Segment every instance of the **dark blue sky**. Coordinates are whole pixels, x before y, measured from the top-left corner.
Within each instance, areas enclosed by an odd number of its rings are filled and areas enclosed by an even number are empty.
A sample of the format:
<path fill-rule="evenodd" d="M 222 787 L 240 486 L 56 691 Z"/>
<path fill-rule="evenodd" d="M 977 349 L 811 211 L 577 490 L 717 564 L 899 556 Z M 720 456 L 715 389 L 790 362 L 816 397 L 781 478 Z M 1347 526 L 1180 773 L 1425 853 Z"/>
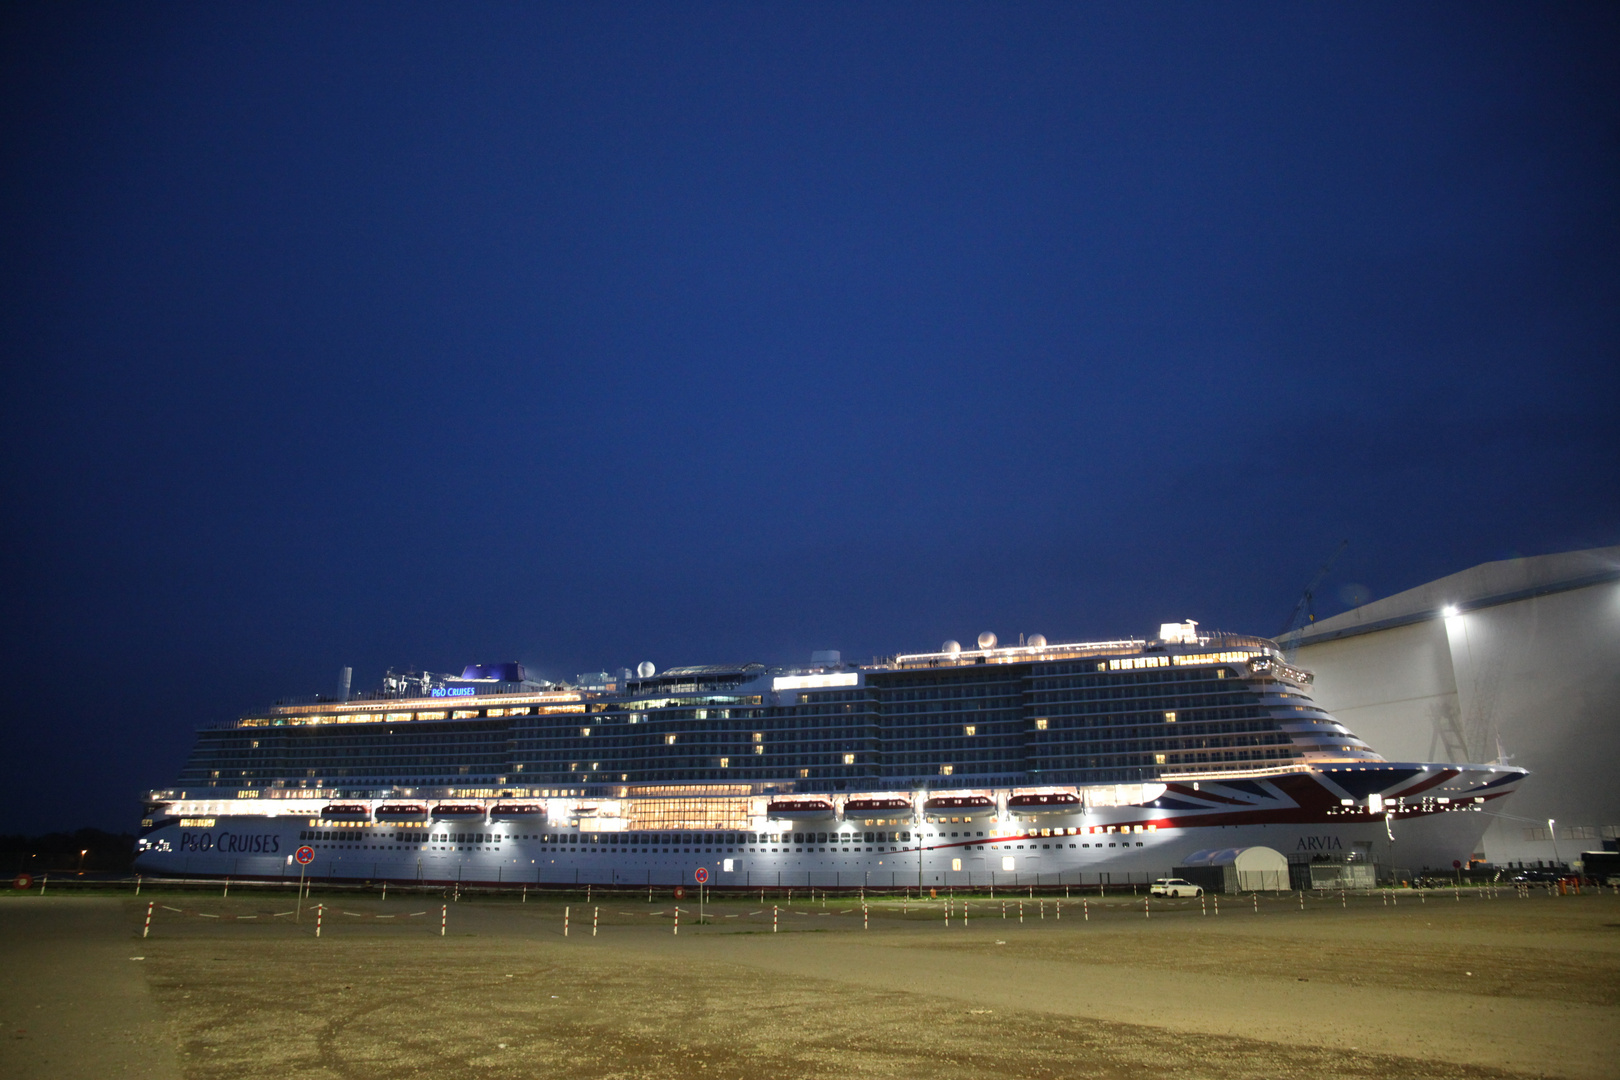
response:
<path fill-rule="evenodd" d="M 277 695 L 333 690 L 342 663 L 368 688 L 387 667 L 517 659 L 556 679 L 595 668 L 920 650 L 989 630 L 1064 638 L 1141 634 L 1174 617 L 1269 635 L 1339 539 L 1350 540 L 1318 611 L 1337 612 L 1355 585 L 1381 596 L 1484 560 L 1620 541 L 1620 20 L 1613 5 L 924 5 L 8 5 L 0 16 L 0 288 L 6 779 L 11 830 L 134 825 L 138 791 L 173 779 L 198 724 L 228 719 Z"/>

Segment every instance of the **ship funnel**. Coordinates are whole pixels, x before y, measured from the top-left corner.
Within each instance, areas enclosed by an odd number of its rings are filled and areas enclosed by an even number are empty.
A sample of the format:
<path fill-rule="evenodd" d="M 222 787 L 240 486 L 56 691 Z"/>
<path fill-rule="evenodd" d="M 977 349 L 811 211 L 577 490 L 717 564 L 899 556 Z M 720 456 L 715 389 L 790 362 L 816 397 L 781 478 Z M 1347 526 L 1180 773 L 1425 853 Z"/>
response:
<path fill-rule="evenodd" d="M 352 679 L 352 666 L 343 666 L 340 672 L 338 699 L 342 702 L 348 702 L 350 698 Z"/>

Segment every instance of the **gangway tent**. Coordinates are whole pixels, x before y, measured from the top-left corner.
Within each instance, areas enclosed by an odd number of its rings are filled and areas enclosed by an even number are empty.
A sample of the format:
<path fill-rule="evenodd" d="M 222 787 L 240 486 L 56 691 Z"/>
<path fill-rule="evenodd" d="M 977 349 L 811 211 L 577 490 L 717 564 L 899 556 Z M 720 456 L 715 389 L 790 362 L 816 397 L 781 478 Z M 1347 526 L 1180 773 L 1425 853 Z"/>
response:
<path fill-rule="evenodd" d="M 1201 850 L 1190 854 L 1173 871 L 1174 875 L 1201 886 L 1208 892 L 1285 891 L 1291 886 L 1286 858 L 1273 848 L 1254 847 Z"/>

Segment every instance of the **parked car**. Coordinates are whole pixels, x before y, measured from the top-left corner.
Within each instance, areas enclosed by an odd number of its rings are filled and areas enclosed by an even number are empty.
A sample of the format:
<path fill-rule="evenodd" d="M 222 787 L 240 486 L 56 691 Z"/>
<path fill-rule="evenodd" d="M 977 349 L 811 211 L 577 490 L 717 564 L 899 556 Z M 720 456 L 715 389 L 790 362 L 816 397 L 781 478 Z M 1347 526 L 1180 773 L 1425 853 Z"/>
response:
<path fill-rule="evenodd" d="M 1155 880 L 1150 886 L 1150 895 L 1157 896 L 1175 897 L 1190 896 L 1197 897 L 1203 894 L 1202 888 L 1181 878 L 1164 878 Z"/>

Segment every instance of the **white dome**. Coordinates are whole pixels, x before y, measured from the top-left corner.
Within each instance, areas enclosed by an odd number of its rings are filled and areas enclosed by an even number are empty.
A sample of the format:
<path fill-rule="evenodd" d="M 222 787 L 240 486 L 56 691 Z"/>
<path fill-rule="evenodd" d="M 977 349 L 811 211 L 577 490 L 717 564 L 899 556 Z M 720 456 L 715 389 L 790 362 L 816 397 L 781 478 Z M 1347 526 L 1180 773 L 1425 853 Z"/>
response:
<path fill-rule="evenodd" d="M 655 665 L 649 661 L 643 661 L 638 665 L 637 672 L 639 677 L 643 679 L 652 677 L 656 672 Z"/>
<path fill-rule="evenodd" d="M 948 640 L 943 643 L 940 651 L 945 654 L 952 655 L 960 654 L 961 646 L 956 640 Z"/>
<path fill-rule="evenodd" d="M 994 648 L 997 642 L 997 636 L 992 632 L 987 631 L 982 633 L 978 637 L 978 644 L 981 649 L 989 649 Z"/>
<path fill-rule="evenodd" d="M 1038 649 L 1046 647 L 1047 642 L 1043 634 L 1032 634 L 1027 637 L 1026 643 L 1029 647 Z"/>

